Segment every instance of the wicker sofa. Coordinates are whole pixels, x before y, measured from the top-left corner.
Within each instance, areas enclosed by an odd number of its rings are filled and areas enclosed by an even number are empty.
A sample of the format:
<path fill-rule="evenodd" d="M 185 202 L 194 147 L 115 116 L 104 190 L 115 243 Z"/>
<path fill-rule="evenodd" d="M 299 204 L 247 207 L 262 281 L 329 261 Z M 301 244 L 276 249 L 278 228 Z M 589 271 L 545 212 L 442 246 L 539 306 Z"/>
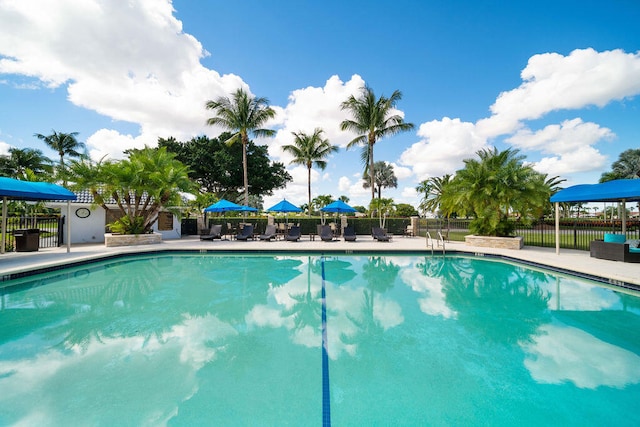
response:
<path fill-rule="evenodd" d="M 595 240 L 590 242 L 590 256 L 596 258 L 617 261 L 636 263 L 640 263 L 640 249 L 636 248 L 630 248 L 630 243 L 624 243 L 606 242 L 602 240 Z"/>

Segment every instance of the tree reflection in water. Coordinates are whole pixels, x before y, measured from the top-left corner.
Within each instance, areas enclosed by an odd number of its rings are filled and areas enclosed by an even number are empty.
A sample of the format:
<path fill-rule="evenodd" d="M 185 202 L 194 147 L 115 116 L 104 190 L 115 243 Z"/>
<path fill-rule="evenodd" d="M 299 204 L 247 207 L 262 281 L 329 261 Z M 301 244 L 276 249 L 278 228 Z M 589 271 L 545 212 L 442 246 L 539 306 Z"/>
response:
<path fill-rule="evenodd" d="M 447 305 L 457 313 L 458 321 L 466 328 L 481 334 L 487 339 L 506 344 L 531 341 L 539 326 L 549 321 L 548 305 L 551 295 L 540 286 L 549 282 L 552 275 L 522 268 L 513 268 L 503 263 L 459 257 L 425 257 L 424 262 L 417 265 L 419 269 L 424 275 L 440 278 Z"/>
<path fill-rule="evenodd" d="M 384 333 L 384 328 L 376 317 L 374 305 L 376 292 L 383 293 L 392 288 L 401 268 L 383 256 L 370 256 L 367 262 L 363 266 L 362 276 L 368 285 L 363 290 L 364 299 L 361 307 L 359 316 L 355 316 L 349 313 L 346 313 L 347 318 L 356 326 L 357 330 L 354 334 L 349 335 L 342 333 L 340 337 L 341 341 L 346 344 L 362 344 L 368 342 L 376 341 L 375 337 L 379 337 Z"/>

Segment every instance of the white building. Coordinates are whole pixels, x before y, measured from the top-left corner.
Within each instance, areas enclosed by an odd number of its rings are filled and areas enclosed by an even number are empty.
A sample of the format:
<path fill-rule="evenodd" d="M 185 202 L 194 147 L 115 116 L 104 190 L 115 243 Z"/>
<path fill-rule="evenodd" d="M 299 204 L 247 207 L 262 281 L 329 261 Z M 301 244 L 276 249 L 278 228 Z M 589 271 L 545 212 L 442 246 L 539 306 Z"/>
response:
<path fill-rule="evenodd" d="M 84 243 L 103 243 L 106 225 L 114 221 L 120 211 L 114 200 L 109 201 L 106 206 L 110 208 L 109 212 L 100 206 L 92 206 L 93 202 L 93 197 L 89 191 L 84 191 L 80 192 L 76 192 L 77 200 L 70 202 L 71 210 L 70 218 L 64 218 L 70 222 L 71 244 Z M 175 239 L 181 238 L 181 224 L 178 218 L 173 214 L 167 211 L 160 213 L 158 220 L 153 226 L 153 231 L 162 234 L 162 240 Z M 61 209 L 61 215 L 67 217 L 67 201 L 52 201 L 46 203 L 49 207 Z"/>

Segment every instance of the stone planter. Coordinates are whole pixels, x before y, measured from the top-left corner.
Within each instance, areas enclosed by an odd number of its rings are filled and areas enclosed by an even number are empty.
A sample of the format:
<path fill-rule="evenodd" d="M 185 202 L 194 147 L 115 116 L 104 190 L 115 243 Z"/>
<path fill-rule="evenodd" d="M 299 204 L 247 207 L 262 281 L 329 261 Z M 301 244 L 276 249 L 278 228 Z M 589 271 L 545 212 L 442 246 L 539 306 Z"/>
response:
<path fill-rule="evenodd" d="M 157 244 L 162 242 L 162 234 L 158 233 L 134 235 L 129 235 L 105 233 L 105 246 L 108 247 L 127 246 L 138 245 Z"/>
<path fill-rule="evenodd" d="M 513 249 L 518 250 L 523 247 L 523 239 L 521 236 L 515 237 L 500 237 L 486 236 L 468 235 L 464 237 L 466 245 L 470 246 L 485 247 L 507 249 Z"/>

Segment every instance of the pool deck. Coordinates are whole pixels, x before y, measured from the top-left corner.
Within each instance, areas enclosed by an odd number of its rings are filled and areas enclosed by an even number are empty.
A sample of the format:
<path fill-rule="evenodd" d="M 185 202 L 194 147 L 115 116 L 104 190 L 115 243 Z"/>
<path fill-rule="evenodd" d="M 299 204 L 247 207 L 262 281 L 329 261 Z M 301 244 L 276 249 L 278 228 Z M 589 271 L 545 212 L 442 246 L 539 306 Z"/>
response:
<path fill-rule="evenodd" d="M 356 252 L 424 252 L 429 255 L 431 251 L 425 238 L 396 236 L 389 242 L 377 242 L 369 236 L 358 236 L 356 242 L 345 242 L 341 239 L 333 242 L 324 242 L 317 238 L 313 241 L 304 234 L 299 242 L 275 241 L 232 241 L 226 240 L 200 241 L 198 236 L 190 236 L 180 239 L 166 240 L 159 244 L 122 247 L 106 247 L 102 244 L 73 244 L 68 254 L 66 247 L 54 248 L 43 248 L 36 252 L 11 252 L 0 255 L 0 286 L 4 280 L 21 273 L 125 254 L 165 251 L 242 251 L 265 252 Z M 589 252 L 564 249 L 557 255 L 554 248 L 526 247 L 520 250 L 498 249 L 469 246 L 462 242 L 445 242 L 446 252 L 451 253 L 469 253 L 475 255 L 490 255 L 542 266 L 583 275 L 606 279 L 609 284 L 640 288 L 640 264 L 627 263 L 591 258 Z M 434 248 L 434 254 L 442 254 L 442 248 Z"/>

